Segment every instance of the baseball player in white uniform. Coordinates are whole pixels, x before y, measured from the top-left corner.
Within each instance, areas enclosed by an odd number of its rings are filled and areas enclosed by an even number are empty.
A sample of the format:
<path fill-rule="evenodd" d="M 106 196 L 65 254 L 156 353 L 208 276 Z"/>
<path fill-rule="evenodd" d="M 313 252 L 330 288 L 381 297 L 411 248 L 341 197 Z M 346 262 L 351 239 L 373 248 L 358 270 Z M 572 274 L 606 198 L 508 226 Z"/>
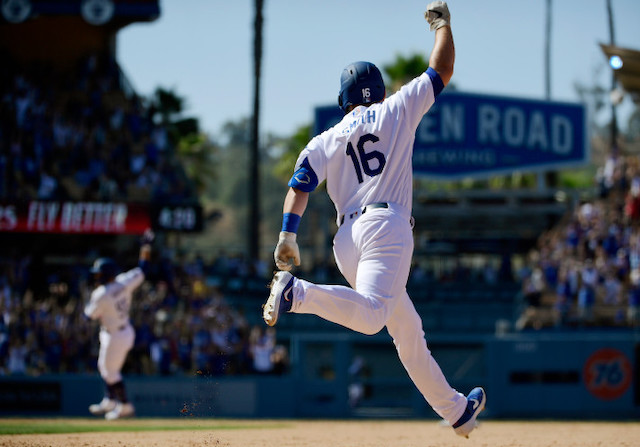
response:
<path fill-rule="evenodd" d="M 343 69 L 338 103 L 346 114 L 341 122 L 311 140 L 299 155 L 283 206 L 283 225 L 274 254 L 275 263 L 279 269 L 272 282 L 270 295 L 263 307 L 263 319 L 272 327 L 285 312 L 314 314 L 363 334 L 374 334 L 386 327 L 395 345 L 401 361 L 412 380 L 434 411 L 452 426 L 456 434 L 467 437 L 476 425 L 476 417 L 485 408 L 486 394 L 481 387 L 474 388 L 466 397 L 451 387 L 427 346 L 421 320 L 406 290 L 414 245 L 412 230 L 412 154 L 416 130 L 421 120 L 452 76 L 455 54 L 448 7 L 445 2 L 437 1 L 428 5 L 425 17 L 435 37 L 428 70 L 387 98 L 382 76 L 376 66 L 368 62 L 356 62 Z M 351 287 L 332 285 L 319 285 L 294 277 L 289 271 L 301 262 L 296 233 L 311 192 L 325 179 L 328 193 L 336 208 L 338 229 L 334 238 L 333 249 L 337 265 Z"/>
<path fill-rule="evenodd" d="M 117 264 L 110 258 L 98 258 L 90 269 L 95 278 L 100 284 L 92 291 L 90 299 L 84 310 L 85 315 L 92 320 L 99 320 L 100 324 L 99 340 L 100 346 L 97 365 L 101 376 L 105 384 L 105 395 L 101 402 L 89 406 L 89 411 L 95 415 L 104 415 L 105 419 L 110 420 L 135 416 L 134 406 L 128 400 L 121 370 L 128 354 L 134 344 L 135 332 L 129 320 L 129 313 L 134 290 L 143 283 L 151 254 L 152 232 L 147 231 L 143 237 L 139 257 L 139 266 L 120 274 Z"/>

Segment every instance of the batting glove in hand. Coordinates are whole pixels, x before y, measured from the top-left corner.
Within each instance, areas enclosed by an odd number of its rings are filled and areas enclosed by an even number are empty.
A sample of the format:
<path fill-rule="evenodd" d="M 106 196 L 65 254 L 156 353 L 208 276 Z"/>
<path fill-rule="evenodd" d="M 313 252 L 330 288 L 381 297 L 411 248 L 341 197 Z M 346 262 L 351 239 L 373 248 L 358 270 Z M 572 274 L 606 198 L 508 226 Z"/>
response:
<path fill-rule="evenodd" d="M 141 238 L 140 239 L 140 244 L 143 245 L 152 244 L 155 238 L 155 235 L 153 231 L 149 228 L 144 231 L 144 232 Z"/>
<path fill-rule="evenodd" d="M 297 236 L 296 233 L 291 232 L 281 231 L 279 235 L 279 239 L 274 252 L 274 258 L 276 265 L 280 270 L 289 271 L 291 270 L 293 265 L 300 266 L 300 254 L 298 245 L 296 241 Z M 291 262 L 293 259 L 293 264 Z"/>
<path fill-rule="evenodd" d="M 447 3 L 443 1 L 434 1 L 428 5 L 424 15 L 427 22 L 430 26 L 430 30 L 434 31 L 444 26 L 450 26 L 450 14 L 448 8 Z"/>

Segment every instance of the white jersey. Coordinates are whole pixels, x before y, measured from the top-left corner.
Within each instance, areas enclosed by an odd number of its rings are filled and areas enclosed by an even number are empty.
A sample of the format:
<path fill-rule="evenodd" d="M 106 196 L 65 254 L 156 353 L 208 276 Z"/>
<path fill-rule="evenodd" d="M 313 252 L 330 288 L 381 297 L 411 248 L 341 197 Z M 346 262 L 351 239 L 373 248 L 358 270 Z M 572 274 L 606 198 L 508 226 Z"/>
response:
<path fill-rule="evenodd" d="M 369 204 L 379 202 L 395 203 L 411 211 L 412 205 L 412 156 L 416 130 L 423 116 L 436 101 L 431 79 L 427 73 L 423 73 L 382 102 L 373 104 L 368 107 L 359 106 L 346 115 L 338 124 L 312 139 L 299 155 L 296 165 L 296 171 L 305 166 L 313 171 L 317 177 L 317 185 L 326 179 L 328 193 L 335 205 L 338 220 L 342 214 L 352 212 Z M 294 175 L 295 180 L 301 180 Z"/>
<path fill-rule="evenodd" d="M 145 277 L 141 268 L 137 267 L 115 276 L 114 281 L 100 286 L 93 291 L 89 302 L 86 306 L 84 310 L 85 315 L 92 319 L 99 319 L 101 324 L 102 328 L 108 332 L 114 332 L 124 326 L 129 325 L 129 312 L 131 304 L 133 292 L 143 282 Z"/>

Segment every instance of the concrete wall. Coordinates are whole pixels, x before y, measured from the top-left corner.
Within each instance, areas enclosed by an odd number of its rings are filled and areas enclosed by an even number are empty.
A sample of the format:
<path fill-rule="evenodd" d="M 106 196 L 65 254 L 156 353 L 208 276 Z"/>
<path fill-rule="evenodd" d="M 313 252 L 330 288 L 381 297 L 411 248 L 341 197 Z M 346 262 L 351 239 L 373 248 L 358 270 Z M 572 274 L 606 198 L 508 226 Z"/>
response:
<path fill-rule="evenodd" d="M 505 337 L 493 339 L 487 346 L 488 383 L 491 411 L 496 416 L 517 417 L 521 416 L 530 417 L 622 418 L 635 419 L 640 415 L 640 390 L 639 369 L 640 339 L 626 334 L 609 334 L 604 332 L 590 334 L 578 333 L 559 336 L 554 334 Z"/>
<path fill-rule="evenodd" d="M 126 382 L 129 395 L 141 417 L 255 417 L 276 418 L 299 417 L 436 417 L 408 378 L 398 359 L 389 337 L 385 335 L 369 337 L 352 334 L 325 334 L 296 335 L 291 342 L 292 373 L 285 376 L 194 377 L 127 377 Z M 640 337 L 631 333 L 581 332 L 568 334 L 521 334 L 498 337 L 437 337 L 429 340 L 430 349 L 452 385 L 466 394 L 474 386 L 483 385 L 489 394 L 485 417 L 632 419 L 640 418 Z M 0 378 L 0 415 L 88 416 L 87 406 L 102 398 L 102 384 L 97 374 L 93 375 L 53 375 L 34 378 L 14 376 Z M 350 386 L 360 387 L 364 394 L 355 406 L 350 405 L 347 394 Z M 348 374 L 354 358 L 362 358 L 366 365 L 365 373 L 357 375 Z"/>

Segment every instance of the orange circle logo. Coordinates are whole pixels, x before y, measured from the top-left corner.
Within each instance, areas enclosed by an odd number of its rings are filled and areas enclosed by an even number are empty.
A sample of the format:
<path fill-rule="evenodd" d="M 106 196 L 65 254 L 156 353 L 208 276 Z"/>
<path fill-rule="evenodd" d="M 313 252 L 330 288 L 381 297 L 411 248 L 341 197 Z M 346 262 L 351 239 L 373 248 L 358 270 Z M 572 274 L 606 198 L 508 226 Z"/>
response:
<path fill-rule="evenodd" d="M 604 348 L 596 351 L 588 358 L 584 366 L 583 373 L 585 384 L 590 393 L 602 400 L 613 400 L 622 396 L 629 387 L 632 379 L 632 371 L 631 364 L 623 352 L 612 348 Z"/>

